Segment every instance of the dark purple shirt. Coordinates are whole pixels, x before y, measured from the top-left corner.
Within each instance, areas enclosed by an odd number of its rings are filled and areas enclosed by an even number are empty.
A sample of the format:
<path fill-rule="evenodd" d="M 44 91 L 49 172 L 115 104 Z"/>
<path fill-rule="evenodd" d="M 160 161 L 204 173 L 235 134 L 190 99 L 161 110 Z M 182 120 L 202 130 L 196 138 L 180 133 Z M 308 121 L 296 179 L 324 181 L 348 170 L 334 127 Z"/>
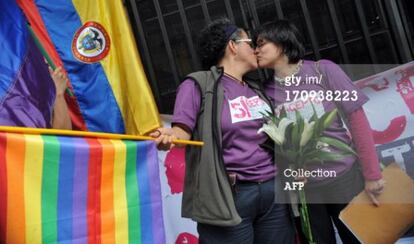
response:
<path fill-rule="evenodd" d="M 274 177 L 276 168 L 272 161 L 272 155 L 260 146 L 268 137 L 263 133 L 259 134 L 257 132 L 261 127 L 263 123 L 261 113 L 265 109 L 270 110 L 270 107 L 264 102 L 258 96 L 252 89 L 225 75 L 222 76 L 221 82 L 224 92 L 224 99 L 222 109 L 221 126 L 223 155 L 225 166 L 228 172 L 236 173 L 241 180 L 257 181 L 266 180 Z M 197 115 L 200 109 L 200 91 L 193 80 L 187 78 L 179 87 L 175 104 L 174 113 L 172 123 L 178 123 L 183 124 L 193 131 L 197 120 Z"/>
<path fill-rule="evenodd" d="M 290 84 L 290 86 L 282 84 L 275 80 L 270 81 L 265 83 L 265 91 L 274 103 L 277 113 L 283 105 L 287 111 L 290 118 L 295 119 L 295 110 L 299 111 L 302 116 L 309 119 L 313 113 L 312 102 L 319 117 L 325 113 L 333 110 L 338 105 L 343 113 L 348 114 L 362 107 L 363 104 L 368 101 L 368 97 L 360 91 L 338 65 L 328 60 L 321 60 L 318 69 L 322 75 L 321 83 L 316 82 L 310 82 L 309 77 L 315 77 L 320 78 L 320 74 L 316 70 L 315 62 L 305 60 L 300 70 L 295 76 L 301 79 L 300 85 Z M 339 161 L 326 162 L 323 164 L 308 165 L 307 169 L 312 170 L 323 169 L 321 170 L 335 171 L 337 177 L 348 171 L 356 160 L 356 156 L 348 156 Z M 327 136 L 338 139 L 348 144 L 351 144 L 351 139 L 339 115 L 324 133 Z M 306 97 L 311 91 L 319 92 L 325 96 L 324 98 L 316 99 L 311 101 Z M 334 178 L 315 177 L 317 178 L 308 178 L 309 182 L 317 182 L 334 180 Z M 326 97 L 328 90 L 333 91 L 333 97 Z M 338 152 L 333 148 L 328 146 L 327 151 Z M 295 94 L 299 94 L 295 99 Z M 333 101 L 335 97 L 338 101 Z"/>

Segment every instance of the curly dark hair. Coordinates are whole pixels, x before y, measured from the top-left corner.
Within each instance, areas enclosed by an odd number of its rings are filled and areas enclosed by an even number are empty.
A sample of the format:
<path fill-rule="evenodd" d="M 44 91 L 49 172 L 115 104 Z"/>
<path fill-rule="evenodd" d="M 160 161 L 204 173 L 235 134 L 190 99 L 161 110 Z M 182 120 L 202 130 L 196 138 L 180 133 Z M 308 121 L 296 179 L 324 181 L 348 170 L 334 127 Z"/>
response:
<path fill-rule="evenodd" d="M 207 70 L 212 66 L 217 65 L 224 56 L 226 47 L 229 40 L 234 40 L 240 37 L 242 30 L 238 28 L 232 35 L 228 36 L 228 32 L 228 28 L 234 26 L 229 19 L 225 18 L 222 18 L 215 20 L 202 29 L 198 37 L 198 53 L 203 69 Z"/>

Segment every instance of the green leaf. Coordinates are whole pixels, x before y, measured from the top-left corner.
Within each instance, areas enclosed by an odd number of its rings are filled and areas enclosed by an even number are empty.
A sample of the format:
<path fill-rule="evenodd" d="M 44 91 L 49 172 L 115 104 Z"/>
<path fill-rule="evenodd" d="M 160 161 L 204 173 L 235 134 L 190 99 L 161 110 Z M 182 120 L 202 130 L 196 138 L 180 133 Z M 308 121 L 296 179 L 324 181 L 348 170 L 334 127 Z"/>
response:
<path fill-rule="evenodd" d="M 319 161 L 319 162 L 323 163 L 327 161 L 337 161 L 341 160 L 345 157 L 349 155 L 348 154 L 334 153 L 333 152 L 319 151 L 319 152 L 316 156 L 312 157 L 307 160 L 306 159 L 306 163 L 315 162 Z"/>
<path fill-rule="evenodd" d="M 302 153 L 305 154 L 313 151 L 316 150 L 316 145 L 318 141 L 317 139 L 313 138 L 311 138 L 309 142 L 302 148 Z"/>
<path fill-rule="evenodd" d="M 326 128 L 328 128 L 331 124 L 336 115 L 337 109 L 335 109 L 328 113 L 326 113 L 317 121 L 317 125 L 315 125 L 315 136 L 320 136 Z"/>
<path fill-rule="evenodd" d="M 291 136 L 288 135 L 292 135 L 294 126 L 295 126 L 293 122 L 292 124 L 291 124 L 286 128 L 285 133 L 286 139 L 284 144 L 284 148 L 289 149 L 293 148 L 293 145 Z"/>
<path fill-rule="evenodd" d="M 315 121 L 315 123 L 318 119 L 317 113 L 313 103 L 311 103 L 311 104 L 313 110 L 313 114 L 309 121 L 310 122 Z"/>
<path fill-rule="evenodd" d="M 296 110 L 295 113 L 298 129 L 299 137 L 299 141 L 304 129 L 304 119 L 300 113 L 300 112 Z"/>
<path fill-rule="evenodd" d="M 324 118 L 328 116 L 328 115 L 326 112 L 322 117 L 315 122 L 315 137 L 319 137 L 322 134 L 323 130 L 323 124 Z"/>
<path fill-rule="evenodd" d="M 268 111 L 263 112 L 261 111 L 259 112 L 267 122 L 267 120 L 272 120 L 274 123 L 275 116 L 272 112 Z"/>
<path fill-rule="evenodd" d="M 297 132 L 297 143 L 295 140 L 295 147 L 298 148 L 299 152 L 302 150 L 300 145 L 301 139 L 302 138 L 305 125 L 305 123 L 304 119 L 300 113 L 299 111 L 295 111 L 296 120 Z"/>
<path fill-rule="evenodd" d="M 336 118 L 337 114 L 337 109 L 335 108 L 334 110 L 330 111 L 326 117 L 324 119 L 322 123 L 323 123 L 323 128 L 322 132 L 323 131 L 329 127 L 332 123 L 335 118 Z"/>
<path fill-rule="evenodd" d="M 292 130 L 291 133 L 291 147 L 296 150 L 300 149 L 299 148 L 300 139 L 299 128 L 297 125 L 298 124 L 293 124 Z"/>
<path fill-rule="evenodd" d="M 342 152 L 354 155 L 358 155 L 356 153 L 350 146 L 343 142 L 337 139 L 329 137 L 321 137 L 320 136 L 319 141 L 322 142 L 329 144 L 329 145 L 334 147 L 342 151 Z"/>
<path fill-rule="evenodd" d="M 319 138 L 319 137 L 321 133 L 319 127 L 320 129 L 320 119 L 316 119 L 318 120 L 315 120 L 315 122 L 313 134 L 313 139 L 315 139 Z"/>

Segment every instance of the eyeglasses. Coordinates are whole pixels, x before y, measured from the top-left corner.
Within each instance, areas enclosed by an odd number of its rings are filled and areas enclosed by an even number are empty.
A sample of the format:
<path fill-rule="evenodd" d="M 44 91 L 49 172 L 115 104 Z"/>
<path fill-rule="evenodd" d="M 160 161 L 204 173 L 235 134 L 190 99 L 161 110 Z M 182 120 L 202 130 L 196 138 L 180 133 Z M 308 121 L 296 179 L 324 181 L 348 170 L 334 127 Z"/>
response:
<path fill-rule="evenodd" d="M 254 45 L 252 39 L 248 38 L 244 38 L 246 39 L 237 39 L 233 41 L 237 43 L 243 42 L 247 43 L 250 47 L 254 49 Z"/>
<path fill-rule="evenodd" d="M 269 43 L 270 42 L 266 41 L 263 40 L 256 43 L 256 48 L 260 49 L 261 48 L 265 45 Z"/>

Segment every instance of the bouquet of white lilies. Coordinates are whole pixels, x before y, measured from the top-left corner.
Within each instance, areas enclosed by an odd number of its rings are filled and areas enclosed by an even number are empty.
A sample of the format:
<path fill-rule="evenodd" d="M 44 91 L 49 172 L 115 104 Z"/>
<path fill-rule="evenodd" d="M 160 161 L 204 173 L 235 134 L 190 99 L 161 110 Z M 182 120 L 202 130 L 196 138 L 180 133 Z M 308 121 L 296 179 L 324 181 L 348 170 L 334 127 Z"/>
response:
<path fill-rule="evenodd" d="M 286 110 L 283 107 L 278 116 L 271 113 L 263 114 L 265 122 L 258 133 L 265 132 L 275 143 L 274 149 L 276 156 L 286 160 L 290 168 L 297 169 L 305 169 L 307 164 L 321 162 L 339 160 L 349 155 L 356 154 L 354 150 L 344 142 L 334 138 L 325 136 L 323 132 L 330 126 L 337 114 L 337 108 L 329 112 L 324 114 L 319 118 L 313 106 L 313 114 L 310 119 L 304 119 L 298 110 L 295 113 L 296 120 L 293 120 L 287 116 Z M 306 200 L 304 190 L 299 190 L 299 197 L 301 205 L 301 217 L 303 230 L 310 244 L 315 243 L 311 233 L 309 216 L 306 204 Z M 330 146 L 339 150 L 334 152 L 329 150 Z"/>
<path fill-rule="evenodd" d="M 296 111 L 296 120 L 289 119 L 285 110 L 283 108 L 278 116 L 271 114 L 273 113 L 264 114 L 265 122 L 258 133 L 265 132 L 275 143 L 275 147 L 276 155 L 281 156 L 290 164 L 296 168 L 303 168 L 309 163 L 340 160 L 344 157 L 352 154 L 356 154 L 354 150 L 345 143 L 335 138 L 324 136 L 323 132 L 330 126 L 337 114 L 337 108 L 329 112 L 318 118 L 315 108 L 312 116 L 309 120 L 305 119 L 301 116 L 300 112 Z M 340 152 L 333 153 L 326 149 L 330 146 L 337 148 Z"/>

